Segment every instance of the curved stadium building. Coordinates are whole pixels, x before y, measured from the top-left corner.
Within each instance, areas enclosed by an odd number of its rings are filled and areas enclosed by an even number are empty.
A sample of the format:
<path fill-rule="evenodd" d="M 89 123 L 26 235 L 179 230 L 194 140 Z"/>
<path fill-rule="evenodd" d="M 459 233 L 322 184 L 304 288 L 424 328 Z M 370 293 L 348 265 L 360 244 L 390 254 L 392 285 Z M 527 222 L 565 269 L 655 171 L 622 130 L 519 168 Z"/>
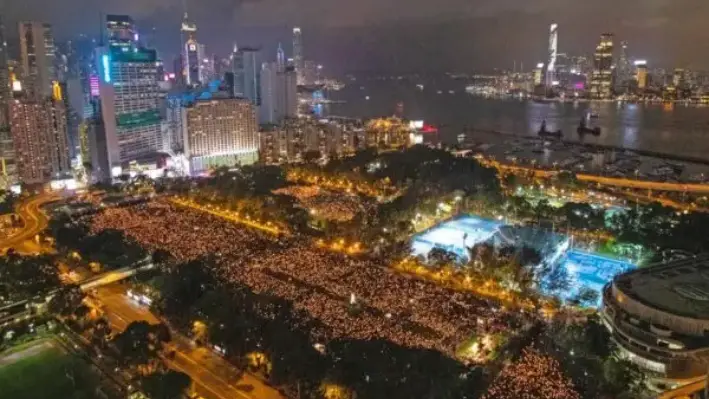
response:
<path fill-rule="evenodd" d="M 648 268 L 637 269 L 617 276 L 603 290 L 602 319 L 627 358 L 656 376 L 653 380 L 661 387 L 672 386 L 695 377 L 706 375 L 709 365 L 709 257 L 676 261 Z"/>

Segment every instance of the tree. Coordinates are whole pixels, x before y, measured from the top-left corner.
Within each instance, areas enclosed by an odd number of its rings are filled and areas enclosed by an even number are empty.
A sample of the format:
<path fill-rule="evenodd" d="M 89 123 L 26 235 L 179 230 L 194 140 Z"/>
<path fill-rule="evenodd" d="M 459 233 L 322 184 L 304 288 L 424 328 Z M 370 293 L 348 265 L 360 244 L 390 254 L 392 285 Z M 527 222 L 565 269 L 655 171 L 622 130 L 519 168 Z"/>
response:
<path fill-rule="evenodd" d="M 169 340 L 169 335 L 164 334 L 166 327 L 160 324 L 156 325 L 152 325 L 145 321 L 136 321 L 129 324 L 124 331 L 116 336 L 113 341 L 114 345 L 126 364 L 130 366 L 141 366 L 150 364 L 155 358 L 162 348 L 163 344 Z"/>
<path fill-rule="evenodd" d="M 41 294 L 46 294 L 52 289 L 60 286 L 61 282 L 58 276 L 58 271 L 55 265 L 55 259 L 51 256 L 46 255 L 36 256 L 22 256 L 8 250 L 8 254 L 0 259 L 0 297 L 7 301 L 19 301 L 28 299 Z"/>
<path fill-rule="evenodd" d="M 65 317 L 69 316 L 75 313 L 76 311 L 81 305 L 85 295 L 84 293 L 78 285 L 73 284 L 61 288 L 50 300 L 48 304 L 48 310 L 52 313 Z"/>
<path fill-rule="evenodd" d="M 155 372 L 146 376 L 141 379 L 141 385 L 144 392 L 152 399 L 176 399 L 183 398 L 188 391 L 191 384 L 191 379 L 187 374 L 173 370 L 169 370 L 165 372 Z"/>

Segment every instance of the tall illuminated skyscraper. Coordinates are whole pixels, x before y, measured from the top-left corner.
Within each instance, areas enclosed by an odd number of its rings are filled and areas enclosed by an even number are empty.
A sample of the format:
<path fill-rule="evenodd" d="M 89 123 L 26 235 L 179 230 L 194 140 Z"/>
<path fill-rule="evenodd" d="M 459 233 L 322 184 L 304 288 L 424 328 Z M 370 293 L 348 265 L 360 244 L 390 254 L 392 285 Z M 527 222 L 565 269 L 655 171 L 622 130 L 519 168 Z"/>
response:
<path fill-rule="evenodd" d="M 549 60 L 547 66 L 547 71 L 546 82 L 547 86 L 551 86 L 555 78 L 555 70 L 557 58 L 558 44 L 558 25 L 554 23 L 550 25 L 549 46 L 548 50 L 549 52 Z"/>
<path fill-rule="evenodd" d="M 185 12 L 181 27 L 181 31 L 185 40 L 183 46 L 183 64 L 185 80 L 188 86 L 199 86 L 203 81 L 202 69 L 200 68 L 203 58 L 204 58 L 203 49 L 197 41 L 196 36 L 197 29 L 196 24 L 190 22 L 187 13 Z"/>
<path fill-rule="evenodd" d="M 32 96 L 38 98 L 51 96 L 53 83 L 56 79 L 55 64 L 55 51 L 54 40 L 50 24 L 38 22 L 20 22 L 19 27 L 21 62 L 23 73 L 23 86 L 28 93 Z"/>
<path fill-rule="evenodd" d="M 297 78 L 297 84 L 300 85 L 304 84 L 304 58 L 302 36 L 300 27 L 293 27 L 293 53 L 294 65 Z"/>
<path fill-rule="evenodd" d="M 595 99 L 610 99 L 612 94 L 613 68 L 613 34 L 605 33 L 600 36 L 600 41 L 596 48 L 594 55 L 594 66 L 591 78 L 590 91 L 591 97 Z"/>
<path fill-rule="evenodd" d="M 109 47 L 98 48 L 96 52 L 97 68 L 100 79 L 99 87 L 100 115 L 102 122 L 102 132 L 96 150 L 92 150 L 92 162 L 97 180 L 107 180 L 121 172 L 121 165 L 153 155 L 162 148 L 160 103 L 161 93 L 158 85 L 157 62 L 157 51 L 133 46 L 131 48 Z"/>

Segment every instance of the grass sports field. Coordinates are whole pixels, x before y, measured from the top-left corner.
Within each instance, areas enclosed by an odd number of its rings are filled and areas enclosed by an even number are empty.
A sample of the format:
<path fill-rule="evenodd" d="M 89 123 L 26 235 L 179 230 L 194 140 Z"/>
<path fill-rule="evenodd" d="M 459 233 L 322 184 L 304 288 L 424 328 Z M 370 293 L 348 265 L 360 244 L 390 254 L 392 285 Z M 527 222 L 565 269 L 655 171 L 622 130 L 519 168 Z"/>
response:
<path fill-rule="evenodd" d="M 0 398 L 27 399 L 62 398 L 73 399 L 94 398 L 93 389 L 96 385 L 96 378 L 85 362 L 71 354 L 66 353 L 54 340 L 43 340 L 34 342 L 8 354 L 0 354 Z"/>

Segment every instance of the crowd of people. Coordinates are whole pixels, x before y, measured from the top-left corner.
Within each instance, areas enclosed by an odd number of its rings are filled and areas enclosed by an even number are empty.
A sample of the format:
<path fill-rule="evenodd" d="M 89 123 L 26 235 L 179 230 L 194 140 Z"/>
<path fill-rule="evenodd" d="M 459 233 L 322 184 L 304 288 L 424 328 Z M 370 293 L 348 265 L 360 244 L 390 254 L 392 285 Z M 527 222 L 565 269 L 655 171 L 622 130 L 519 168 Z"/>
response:
<path fill-rule="evenodd" d="M 359 212 L 364 211 L 366 206 L 358 196 L 344 193 L 336 193 L 321 189 L 316 186 L 301 186 L 292 186 L 275 191 L 278 194 L 284 194 L 292 196 L 297 199 L 300 205 L 311 212 L 312 214 L 324 219 L 339 222 L 346 222 L 352 220 Z"/>
<path fill-rule="evenodd" d="M 565 377 L 558 362 L 553 358 L 531 349 L 525 349 L 520 360 L 506 367 L 497 377 L 489 388 L 483 399 L 529 399 L 546 398 L 569 399 L 579 399 L 580 395 L 576 391 L 571 380 Z"/>
<path fill-rule="evenodd" d="M 303 238 L 276 238 L 192 209 L 179 208 L 166 201 L 158 200 L 149 203 L 107 210 L 93 217 L 91 228 L 94 233 L 106 229 L 119 229 L 149 249 L 169 251 L 180 263 L 206 256 L 214 256 L 215 262 L 204 263 L 216 268 L 213 273 L 223 279 L 247 285 L 254 292 L 271 294 L 292 301 L 295 308 L 306 312 L 323 326 L 320 330 L 311 332 L 315 341 L 346 337 L 357 339 L 384 339 L 409 347 L 434 349 L 453 355 L 457 346 L 470 336 L 501 332 L 518 322 L 519 313 L 510 312 L 467 293 L 453 291 L 430 282 L 410 278 L 395 272 L 372 260 L 351 257 L 316 247 Z"/>

